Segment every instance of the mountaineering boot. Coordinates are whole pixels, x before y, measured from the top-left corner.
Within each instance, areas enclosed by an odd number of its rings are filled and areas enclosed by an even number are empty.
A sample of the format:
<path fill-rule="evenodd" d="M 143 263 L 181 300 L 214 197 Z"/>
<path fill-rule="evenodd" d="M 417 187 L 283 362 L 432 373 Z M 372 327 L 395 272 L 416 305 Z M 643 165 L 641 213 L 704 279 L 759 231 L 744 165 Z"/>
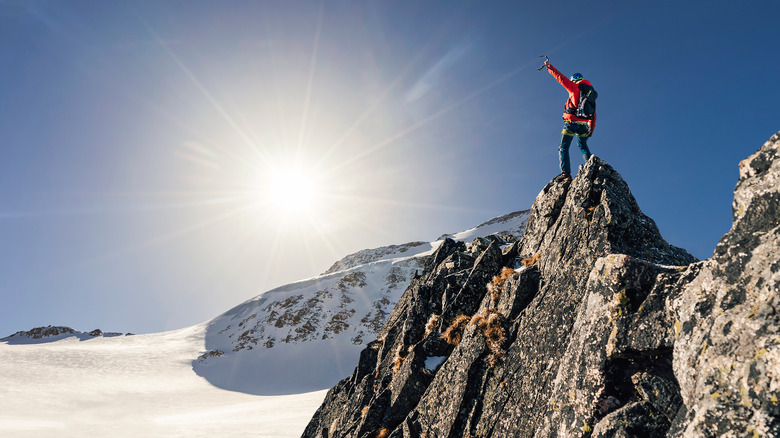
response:
<path fill-rule="evenodd" d="M 556 176 L 553 180 L 557 182 L 566 181 L 571 181 L 572 179 L 569 173 L 565 172 L 562 172 L 560 175 Z"/>

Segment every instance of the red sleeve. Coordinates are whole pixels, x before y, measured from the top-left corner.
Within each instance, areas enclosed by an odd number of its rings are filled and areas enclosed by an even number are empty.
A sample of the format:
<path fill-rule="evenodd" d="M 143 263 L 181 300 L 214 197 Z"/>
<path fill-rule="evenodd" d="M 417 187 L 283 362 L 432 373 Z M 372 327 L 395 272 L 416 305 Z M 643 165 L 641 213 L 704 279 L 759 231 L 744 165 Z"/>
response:
<path fill-rule="evenodd" d="M 578 87 L 575 83 L 558 71 L 555 67 L 548 63 L 547 69 L 554 78 L 572 95 L 578 92 Z"/>

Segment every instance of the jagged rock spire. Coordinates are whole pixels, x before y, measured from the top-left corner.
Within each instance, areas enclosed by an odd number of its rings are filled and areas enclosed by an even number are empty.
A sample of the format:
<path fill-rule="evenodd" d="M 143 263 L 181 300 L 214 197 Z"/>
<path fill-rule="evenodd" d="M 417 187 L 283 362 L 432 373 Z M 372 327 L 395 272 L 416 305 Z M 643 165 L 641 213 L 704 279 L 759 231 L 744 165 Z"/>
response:
<path fill-rule="evenodd" d="M 381 332 L 383 336 L 365 349 L 353 375 L 333 388 L 305 431 L 303 437 L 511 437 L 675 435 L 683 436 L 723 434 L 714 418 L 725 418 L 744 432 L 777 433 L 777 314 L 777 265 L 778 242 L 777 138 L 746 162 L 735 200 L 735 226 L 720 243 L 713 259 L 699 263 L 685 251 L 665 242 L 653 221 L 641 212 L 622 177 L 603 160 L 592 156 L 572 182 L 550 182 L 535 200 L 524 237 L 510 248 L 500 248 L 496 242 L 474 241 L 471 246 L 447 240 L 429 261 L 421 277 L 414 279 Z M 715 372 L 736 348 L 737 371 Z M 704 392 L 718 386 L 718 397 Z M 740 248 L 752 251 L 747 257 L 741 256 Z M 735 342 L 728 333 L 739 333 Z M 712 335 L 713 327 L 724 335 Z M 729 403 L 719 405 L 720 396 Z"/>
<path fill-rule="evenodd" d="M 687 252 L 668 244 L 662 237 L 654 221 L 642 213 L 624 179 L 607 163 L 593 155 L 572 182 L 549 182 L 534 202 L 520 252 L 524 254 L 544 254 L 542 266 L 554 265 L 574 259 L 589 267 L 597 257 L 612 253 L 623 254 L 661 264 L 678 265 L 690 263 L 693 259 Z"/>

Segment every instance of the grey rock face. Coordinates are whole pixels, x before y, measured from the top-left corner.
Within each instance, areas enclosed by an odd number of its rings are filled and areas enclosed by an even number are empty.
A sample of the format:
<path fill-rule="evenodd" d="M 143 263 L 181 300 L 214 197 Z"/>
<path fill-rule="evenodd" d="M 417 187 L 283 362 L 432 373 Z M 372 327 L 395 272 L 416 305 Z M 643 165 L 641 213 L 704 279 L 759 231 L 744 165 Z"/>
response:
<path fill-rule="evenodd" d="M 733 227 L 719 242 L 711 259 L 693 266 L 685 275 L 691 279 L 682 286 L 671 302 L 679 332 L 674 345 L 674 369 L 682 389 L 681 394 L 687 410 L 674 424 L 674 436 L 780 436 L 780 289 L 780 152 L 780 132 L 769 140 L 759 151 L 740 163 L 740 178 L 735 189 L 733 208 Z"/>
<path fill-rule="evenodd" d="M 422 275 L 413 280 L 375 340 L 364 350 L 354 374 L 331 390 L 302 436 L 307 437 L 502 437 L 779 436 L 778 383 L 780 356 L 778 329 L 778 205 L 778 139 L 777 135 L 755 155 L 744 162 L 736 192 L 734 228 L 721 240 L 712 259 L 702 262 L 664 241 L 653 221 L 641 212 L 622 177 L 604 161 L 592 156 L 572 182 L 550 182 L 535 200 L 523 239 L 502 250 L 496 241 L 470 247 L 448 239 L 428 260 Z"/>

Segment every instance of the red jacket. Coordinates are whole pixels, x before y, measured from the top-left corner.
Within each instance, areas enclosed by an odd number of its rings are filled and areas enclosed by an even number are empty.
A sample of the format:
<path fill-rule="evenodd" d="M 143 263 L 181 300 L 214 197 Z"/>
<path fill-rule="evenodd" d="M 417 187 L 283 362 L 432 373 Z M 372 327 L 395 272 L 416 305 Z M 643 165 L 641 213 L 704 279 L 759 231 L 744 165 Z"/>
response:
<path fill-rule="evenodd" d="M 565 111 L 569 109 L 577 109 L 579 104 L 579 84 L 582 83 L 592 86 L 591 82 L 584 80 L 575 83 L 565 76 L 549 63 L 546 68 L 550 73 L 567 91 L 569 95 L 564 107 Z M 596 116 L 595 113 L 592 120 L 578 117 L 575 115 L 564 112 L 563 117 L 564 120 L 573 121 L 578 121 L 587 122 L 590 126 L 590 132 L 592 133 L 595 128 L 596 120 Z"/>

